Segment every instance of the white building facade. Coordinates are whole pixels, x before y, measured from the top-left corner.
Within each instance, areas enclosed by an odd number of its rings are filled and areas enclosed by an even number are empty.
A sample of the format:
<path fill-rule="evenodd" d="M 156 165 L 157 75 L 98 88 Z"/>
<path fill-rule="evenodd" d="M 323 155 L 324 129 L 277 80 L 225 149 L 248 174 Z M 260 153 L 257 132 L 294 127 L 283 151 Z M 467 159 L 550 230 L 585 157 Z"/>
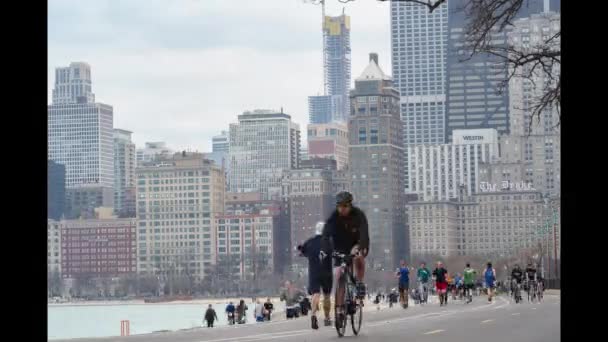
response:
<path fill-rule="evenodd" d="M 422 145 L 407 146 L 408 152 L 406 186 L 406 193 L 418 195 L 418 200 L 425 201 L 445 201 L 458 197 L 460 186 L 464 187 L 467 195 L 472 195 L 477 191 L 479 179 L 479 171 L 481 164 L 497 160 L 499 153 L 497 132 L 493 129 L 478 129 L 474 130 L 453 130 L 454 144 Z"/>
<path fill-rule="evenodd" d="M 215 263 L 216 257 L 215 239 L 213 227 L 213 218 L 224 211 L 225 179 L 224 174 L 218 166 L 198 153 L 177 153 L 169 158 L 161 158 L 137 168 L 137 207 L 138 229 L 137 234 L 138 272 L 145 274 L 182 274 L 187 271 L 198 279 L 204 277 L 205 270 Z"/>

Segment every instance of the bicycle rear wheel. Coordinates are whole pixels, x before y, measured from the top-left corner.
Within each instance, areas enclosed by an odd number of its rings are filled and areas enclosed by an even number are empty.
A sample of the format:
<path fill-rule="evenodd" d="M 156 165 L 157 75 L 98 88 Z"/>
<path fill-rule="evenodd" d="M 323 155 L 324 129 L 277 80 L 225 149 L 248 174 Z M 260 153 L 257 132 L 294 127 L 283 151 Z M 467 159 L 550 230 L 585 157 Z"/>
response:
<path fill-rule="evenodd" d="M 349 302 L 354 308 L 354 313 L 350 313 L 350 318 L 353 333 L 357 336 L 360 331 L 362 322 L 362 306 L 360 301 L 355 298 L 353 290 L 354 290 L 354 285 L 350 284 L 349 288 L 347 296 L 348 296 Z"/>

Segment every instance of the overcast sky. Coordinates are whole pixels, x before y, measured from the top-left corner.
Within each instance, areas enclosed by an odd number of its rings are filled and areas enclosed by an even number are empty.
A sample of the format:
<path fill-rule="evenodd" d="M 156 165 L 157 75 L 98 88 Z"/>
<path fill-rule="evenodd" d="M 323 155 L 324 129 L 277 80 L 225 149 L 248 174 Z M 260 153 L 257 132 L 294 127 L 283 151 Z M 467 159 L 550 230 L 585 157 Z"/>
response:
<path fill-rule="evenodd" d="M 90 63 L 96 101 L 114 106 L 114 127 L 133 131 L 133 139 L 139 148 L 147 141 L 164 141 L 175 150 L 188 149 L 202 151 L 211 151 L 211 137 L 228 128 L 229 123 L 236 122 L 238 113 L 257 108 L 284 109 L 301 128 L 303 138 L 308 119 L 307 96 L 322 93 L 322 61 L 321 8 L 301 0 L 74 0 L 49 0 L 48 52 L 48 101 L 51 102 L 55 67 L 66 66 L 74 60 Z M 356 78 L 367 64 L 369 52 L 378 52 L 381 69 L 390 75 L 390 34 L 389 3 L 372 0 L 359 0 L 346 4 L 333 0 L 327 0 L 327 15 L 339 15 L 344 7 L 351 20 L 352 76 Z"/>

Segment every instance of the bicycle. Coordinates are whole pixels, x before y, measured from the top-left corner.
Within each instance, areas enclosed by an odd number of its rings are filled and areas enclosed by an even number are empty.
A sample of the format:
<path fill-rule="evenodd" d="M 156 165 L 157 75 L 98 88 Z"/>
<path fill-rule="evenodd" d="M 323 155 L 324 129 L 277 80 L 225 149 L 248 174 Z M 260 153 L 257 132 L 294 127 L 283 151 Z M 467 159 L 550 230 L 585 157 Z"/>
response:
<path fill-rule="evenodd" d="M 347 316 L 350 316 L 350 321 L 354 335 L 358 335 L 362 324 L 363 302 L 361 299 L 356 297 L 356 280 L 353 274 L 353 255 L 348 255 L 335 252 L 332 255 L 334 259 L 338 260 L 340 264 L 339 275 L 336 291 L 336 296 L 338 292 L 337 288 L 344 288 L 344 295 L 341 307 L 336 304 L 335 307 L 335 326 L 339 337 L 343 337 L 346 330 L 347 320 Z"/>
<path fill-rule="evenodd" d="M 522 299 L 521 296 L 521 284 L 516 281 L 514 281 L 515 284 L 513 288 L 513 296 L 516 303 L 520 303 Z"/>
<path fill-rule="evenodd" d="M 228 318 L 228 325 L 234 325 L 235 323 L 235 317 L 234 313 L 229 313 L 227 314 Z"/>

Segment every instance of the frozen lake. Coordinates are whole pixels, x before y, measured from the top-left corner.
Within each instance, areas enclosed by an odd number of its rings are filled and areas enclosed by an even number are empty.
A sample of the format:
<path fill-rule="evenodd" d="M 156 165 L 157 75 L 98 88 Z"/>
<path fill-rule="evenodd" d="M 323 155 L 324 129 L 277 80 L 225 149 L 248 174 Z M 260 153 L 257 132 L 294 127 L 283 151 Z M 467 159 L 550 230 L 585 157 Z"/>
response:
<path fill-rule="evenodd" d="M 180 304 L 163 303 L 159 304 L 130 304 L 70 305 L 66 304 L 54 305 L 48 305 L 48 340 L 88 337 L 120 336 L 120 320 L 130 320 L 130 335 L 148 333 L 163 330 L 175 330 L 195 328 L 203 326 L 203 316 L 209 304 L 197 303 Z M 227 325 L 227 318 L 225 312 L 226 303 L 211 303 L 217 314 L 219 321 L 214 322 L 214 326 Z M 255 324 L 254 313 L 255 304 L 249 301 L 247 313 L 247 324 Z M 284 311 L 284 302 L 273 301 L 276 313 Z"/>

